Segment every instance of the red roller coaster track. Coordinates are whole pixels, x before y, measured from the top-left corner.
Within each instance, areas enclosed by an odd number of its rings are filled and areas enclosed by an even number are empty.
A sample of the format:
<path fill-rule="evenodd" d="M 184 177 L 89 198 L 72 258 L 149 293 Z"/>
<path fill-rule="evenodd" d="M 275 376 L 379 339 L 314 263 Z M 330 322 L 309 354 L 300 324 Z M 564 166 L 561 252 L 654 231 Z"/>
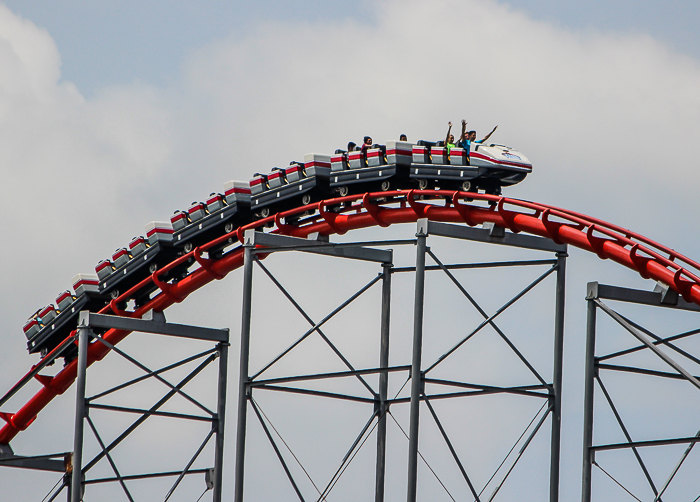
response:
<path fill-rule="evenodd" d="M 233 237 L 242 241 L 244 230 L 268 225 L 276 225 L 275 233 L 301 237 L 317 232 L 323 235 L 340 234 L 356 229 L 412 222 L 422 218 L 444 222 L 463 223 L 472 226 L 490 222 L 516 232 L 525 232 L 550 239 L 557 243 L 566 243 L 593 253 L 602 259 L 610 259 L 637 272 L 644 278 L 662 282 L 680 294 L 685 300 L 700 305 L 700 265 L 675 251 L 628 230 L 582 214 L 542 204 L 482 194 L 425 190 L 421 191 L 393 191 L 361 194 L 327 200 L 279 213 L 238 228 L 178 258 L 114 300 L 99 312 L 139 318 L 149 310 L 161 311 L 176 303 L 182 302 L 189 294 L 216 279 L 220 279 L 243 264 L 243 248 L 239 245 L 215 261 L 203 258 L 203 253 Z M 77 363 L 74 359 L 53 377 L 35 375 L 43 387 L 16 414 L 0 413 L 6 423 L 0 431 L 0 444 L 7 444 L 21 431 L 26 430 L 42 409 L 56 396 L 65 392 L 76 378 Z M 121 311 L 117 305 L 151 282 L 161 290 L 158 294 L 135 311 Z M 158 276 L 193 257 L 200 267 L 176 283 L 163 283 Z M 102 343 L 92 343 L 88 352 L 88 364 L 101 360 L 110 350 Z M 129 332 L 109 329 L 103 337 L 113 345 L 127 337 Z M 293 225 L 282 223 L 283 218 L 308 214 L 314 213 Z M 32 378 L 35 372 L 31 370 L 14 388 Z M 464 203 L 468 201 L 488 202 L 488 207 Z"/>

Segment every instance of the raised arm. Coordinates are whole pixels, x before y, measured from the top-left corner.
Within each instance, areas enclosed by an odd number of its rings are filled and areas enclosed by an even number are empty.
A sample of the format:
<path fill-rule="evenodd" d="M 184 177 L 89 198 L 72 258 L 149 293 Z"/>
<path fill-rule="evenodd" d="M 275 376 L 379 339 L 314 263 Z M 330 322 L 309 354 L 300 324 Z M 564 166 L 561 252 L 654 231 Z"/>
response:
<path fill-rule="evenodd" d="M 492 131 L 485 136 L 480 142 L 482 143 L 488 140 L 495 131 L 497 129 L 498 125 L 494 127 Z"/>
<path fill-rule="evenodd" d="M 461 128 L 461 133 L 458 142 L 464 141 L 466 136 L 466 127 L 467 123 L 465 119 L 462 119 L 461 123 L 462 127 Z"/>
<path fill-rule="evenodd" d="M 445 140 L 444 144 L 446 145 L 449 143 L 449 139 L 451 132 L 452 125 L 451 121 L 449 122 L 448 123 L 448 129 Z"/>

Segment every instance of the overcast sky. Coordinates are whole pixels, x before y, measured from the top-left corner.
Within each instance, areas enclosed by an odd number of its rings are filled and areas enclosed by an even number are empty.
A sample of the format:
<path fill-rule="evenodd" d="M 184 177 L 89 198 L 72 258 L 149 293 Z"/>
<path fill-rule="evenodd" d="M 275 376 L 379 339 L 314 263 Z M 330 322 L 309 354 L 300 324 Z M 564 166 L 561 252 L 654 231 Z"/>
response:
<path fill-rule="evenodd" d="M 700 170 L 695 150 L 700 132 L 700 41 L 696 25 L 700 7 L 691 2 L 595 2 L 436 0 L 431 2 L 389 0 L 373 2 L 279 0 L 260 3 L 210 1 L 187 5 L 164 2 L 5 2 L 0 8 L 0 195 L 5 237 L 0 253 L 3 300 L 0 304 L 1 389 L 8 389 L 37 359 L 26 355 L 21 328 L 27 317 L 68 288 L 74 273 L 92 271 L 95 264 L 142 232 L 147 221 L 168 219 L 172 212 L 223 188 L 223 183 L 299 159 L 308 151 L 329 152 L 368 133 L 381 143 L 405 133 L 412 139 L 442 139 L 448 119 L 457 124 L 462 117 L 481 133 L 499 124 L 495 139 L 524 152 L 535 164 L 532 176 L 505 194 L 578 210 L 622 225 L 697 258 L 697 188 Z M 632 273 L 573 252 L 569 270 L 568 353 L 572 364 L 566 379 L 571 390 L 565 406 L 573 420 L 565 432 L 562 501 L 578 500 L 580 485 L 580 379 L 585 281 L 597 279 L 652 289 Z M 240 321 L 237 300 L 240 288 L 236 274 L 167 314 L 182 321 L 231 327 L 234 336 Z M 49 424 L 72 424 L 72 405 L 67 394 L 12 444 L 20 454 L 70 450 L 71 440 L 58 441 Z M 22 494 L 19 480 L 38 478 L 3 469 L 0 480 Z M 39 477 L 34 498 L 42 498 L 57 478 Z M 228 434 L 227 472 L 232 472 L 233 434 Z M 236 375 L 237 359 L 233 349 L 230 374 Z M 396 231 L 411 236 L 412 227 Z M 410 307 L 396 311 L 410 317 Z M 327 275 L 337 271 L 324 264 Z"/>

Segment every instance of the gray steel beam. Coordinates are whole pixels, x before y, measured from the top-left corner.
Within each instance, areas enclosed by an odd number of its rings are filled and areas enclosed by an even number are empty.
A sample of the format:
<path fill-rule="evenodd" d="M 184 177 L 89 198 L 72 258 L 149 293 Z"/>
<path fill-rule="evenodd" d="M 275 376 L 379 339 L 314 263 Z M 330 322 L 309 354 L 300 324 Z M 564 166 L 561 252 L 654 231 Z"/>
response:
<path fill-rule="evenodd" d="M 631 436 L 620 415 L 608 391 L 599 375 L 596 375 L 595 378 L 616 420 L 628 443 L 633 443 Z M 654 495 L 658 497 L 658 491 L 653 480 L 636 447 L 632 446 L 632 451 L 652 490 Z"/>
<path fill-rule="evenodd" d="M 213 502 L 221 502 L 223 498 L 222 492 L 223 480 L 224 440 L 225 418 L 227 383 L 228 357 L 228 343 L 221 343 L 218 345 L 219 353 L 219 370 L 218 389 L 217 412 L 215 425 L 216 431 L 214 474 Z"/>
<path fill-rule="evenodd" d="M 517 234 L 509 232 L 504 232 L 502 236 L 498 236 L 497 233 L 489 229 L 479 229 L 458 225 L 429 221 L 427 232 L 431 235 L 489 243 L 557 253 L 566 253 L 568 247 L 564 244 L 557 244 L 548 239 L 530 235 Z"/>
<path fill-rule="evenodd" d="M 489 317 L 485 312 L 456 280 L 451 277 L 460 290 L 474 306 L 484 319 L 479 325 L 466 336 L 441 356 L 425 370 L 426 374 L 431 371 L 458 349 L 472 337 L 487 325 L 491 325 L 496 332 L 502 338 L 525 365 L 541 383 L 546 385 L 546 382 L 531 364 L 503 332 L 495 325 L 494 320 L 506 310 L 519 300 L 558 268 L 554 267 L 545 272 L 539 277 L 532 282 L 524 289 L 505 304 L 493 314 Z"/>
<path fill-rule="evenodd" d="M 663 293 L 660 292 L 646 291 L 602 284 L 596 282 L 590 282 L 587 286 L 587 299 L 605 299 L 626 302 L 635 303 L 643 305 L 663 307 L 682 310 L 696 311 L 700 311 L 700 306 L 696 304 L 687 302 L 680 298 L 677 299 L 677 303 L 665 303 L 663 300 Z"/>
<path fill-rule="evenodd" d="M 335 486 L 340 477 L 344 473 L 345 469 L 355 456 L 351 456 L 358 446 L 361 447 L 364 442 L 362 439 L 367 432 L 377 414 L 375 410 L 367 421 L 360 433 L 346 453 L 341 462 L 340 465 L 316 501 L 319 502 L 327 501 L 327 498 L 330 492 Z"/>
<path fill-rule="evenodd" d="M 669 342 L 680 340 L 700 333 L 700 329 L 696 329 L 684 332 L 679 334 L 664 338 L 656 338 L 653 343 L 656 345 L 666 344 Z M 638 345 L 638 346 L 608 354 L 604 356 L 599 356 L 597 359 L 599 362 L 646 349 L 646 345 Z M 601 367 L 600 363 L 598 367 Z"/>
<path fill-rule="evenodd" d="M 267 426 L 255 401 L 251 399 L 251 405 L 276 455 L 286 474 L 289 481 L 301 502 L 306 502 L 295 480 L 284 459 Z"/>
<path fill-rule="evenodd" d="M 556 295 L 555 306 L 555 324 L 553 378 L 553 397 L 550 466 L 550 502 L 559 502 L 559 474 L 561 450 L 561 414 L 562 392 L 563 362 L 564 329 L 565 313 L 565 287 L 566 265 L 566 252 L 558 252 L 557 257 Z"/>
<path fill-rule="evenodd" d="M 594 453 L 591 449 L 593 442 L 594 399 L 595 379 L 596 372 L 595 359 L 596 317 L 596 305 L 594 301 L 589 299 L 587 302 L 587 313 L 585 367 L 585 374 L 584 378 L 585 384 L 583 418 L 584 423 L 583 428 L 583 456 L 582 479 L 582 502 L 591 502 L 592 472 L 592 463 L 594 459 Z"/>
<path fill-rule="evenodd" d="M 67 461 L 64 456 L 71 454 L 55 454 L 57 455 L 34 456 L 29 457 L 12 455 L 4 458 L 0 458 L 0 467 L 10 467 L 65 473 Z M 63 455 L 64 459 L 58 460 L 55 458 Z"/>
<path fill-rule="evenodd" d="M 556 265 L 557 261 L 555 260 L 548 259 L 546 260 L 518 260 L 491 262 L 471 263 L 441 265 L 432 265 L 424 267 L 426 271 L 447 270 L 475 269 L 528 266 Z M 396 273 L 415 272 L 415 267 L 397 267 L 393 269 L 392 273 Z"/>
<path fill-rule="evenodd" d="M 424 396 L 426 405 L 439 429 L 440 432 L 451 454 L 471 492 L 477 502 L 481 502 L 479 495 L 476 491 L 464 467 L 445 430 L 427 396 Z"/>
<path fill-rule="evenodd" d="M 185 325 L 169 323 L 163 321 L 138 319 L 102 314 L 98 314 L 88 311 L 80 311 L 79 322 L 90 328 L 113 329 L 117 329 L 126 331 L 159 334 L 203 340 L 228 343 L 229 335 L 229 329 L 216 329 Z"/>
<path fill-rule="evenodd" d="M 244 247 L 243 291 L 242 306 L 242 321 L 240 347 L 239 386 L 237 428 L 236 450 L 234 502 L 243 502 L 244 466 L 247 410 L 249 395 L 249 364 L 250 342 L 252 299 L 253 272 L 254 258 L 253 252 L 255 243 L 249 241 L 249 232 L 247 232 Z"/>
<path fill-rule="evenodd" d="M 100 409 L 102 410 L 136 414 L 143 415 L 159 416 L 163 417 L 174 418 L 197 421 L 214 422 L 216 418 L 188 414 L 154 411 L 144 409 L 100 404 L 87 402 L 85 407 L 92 409 Z"/>
<path fill-rule="evenodd" d="M 299 304 L 266 267 L 256 257 L 256 262 L 258 265 L 283 294 L 312 327 L 316 327 L 316 332 L 346 366 L 351 371 L 355 371 L 354 367 L 350 362 L 325 334 L 316 324 L 313 320 L 302 308 Z M 375 394 L 375 392 L 366 380 L 358 373 L 356 377 L 370 393 Z"/>
<path fill-rule="evenodd" d="M 668 439 L 655 440 L 639 441 L 623 443 L 617 443 L 602 445 L 592 446 L 590 450 L 597 451 L 602 451 L 632 448 L 662 446 L 678 444 L 687 444 L 700 442 L 700 436 L 694 436 L 690 437 L 683 437 Z"/>
<path fill-rule="evenodd" d="M 424 296 L 425 292 L 425 274 L 426 242 L 428 234 L 429 219 L 419 219 L 417 223 L 417 241 L 415 287 L 414 300 L 414 328 L 411 377 L 410 422 L 409 428 L 408 475 L 407 502 L 416 502 L 417 492 L 418 446 L 420 400 L 422 392 L 422 374 L 421 370 L 422 348 Z"/>
<path fill-rule="evenodd" d="M 375 484 L 375 502 L 383 502 L 385 493 L 386 449 L 387 415 L 387 408 L 389 369 L 390 316 L 392 264 L 383 264 L 383 270 L 380 352 L 380 367 L 384 370 L 380 373 L 379 382 L 379 393 L 377 437 L 377 448 Z"/>
<path fill-rule="evenodd" d="M 685 378 L 690 383 L 700 390 L 700 381 L 693 376 L 678 363 L 658 348 L 650 337 L 634 327 L 629 323 L 619 314 L 607 306 L 600 300 L 594 300 L 600 308 L 631 334 L 645 345 L 660 358 Z"/>
<path fill-rule="evenodd" d="M 683 380 L 686 378 L 679 374 L 641 368 L 617 365 L 603 364 L 598 363 L 597 366 L 598 370 L 606 370 L 639 374 L 659 377 L 664 378 Z M 700 376 L 697 375 L 693 377 L 700 380 Z"/>
<path fill-rule="evenodd" d="M 298 381 L 306 381 L 324 379 L 342 378 L 351 377 L 359 375 L 367 375 L 371 374 L 408 371 L 412 367 L 409 365 L 398 366 L 347 371 L 302 375 L 266 379 L 262 380 L 256 380 L 249 383 L 250 387 L 255 387 L 265 385 Z"/>
<path fill-rule="evenodd" d="M 167 471 L 169 472 L 151 473 L 147 474 L 125 475 L 121 476 L 121 479 L 125 481 L 136 480 L 160 478 L 167 477 L 180 476 L 184 471 Z M 119 478 L 113 477 L 107 478 L 98 478 L 86 480 L 84 483 L 85 485 L 109 483 L 112 483 L 119 480 Z M 201 474 L 206 474 L 210 469 L 202 468 L 200 469 L 191 469 L 186 472 L 185 475 Z"/>
<path fill-rule="evenodd" d="M 376 399 L 356 396 L 309 389 L 290 387 L 285 387 L 274 385 L 260 385 L 255 387 L 257 389 L 291 393 L 337 399 L 369 404 L 376 404 Z"/>
<path fill-rule="evenodd" d="M 529 397 L 534 397 L 542 399 L 550 399 L 552 395 L 548 394 L 531 392 L 525 393 L 513 392 L 506 389 L 501 390 L 497 389 L 472 390 L 472 391 L 453 392 L 438 394 L 430 394 L 426 396 L 433 401 L 437 400 L 476 396 L 482 396 L 496 394 L 514 394 L 525 395 Z M 410 397 L 391 399 L 387 402 L 391 405 L 394 404 L 399 404 L 410 403 Z M 420 400 L 424 400 L 424 396 L 421 396 Z M 426 382 L 424 379 L 423 381 L 424 385 Z"/>
<path fill-rule="evenodd" d="M 106 447 L 93 422 L 91 418 L 88 415 L 86 418 L 87 422 L 91 429 L 100 447 L 104 453 L 121 487 L 129 501 L 130 502 L 134 502 L 133 498 L 117 467 L 115 462 L 111 455 L 105 451 Z"/>
<path fill-rule="evenodd" d="M 500 482 L 489 497 L 487 502 L 492 502 L 516 466 L 534 438 L 537 434 L 544 423 L 552 408 L 550 406 L 541 418 L 531 433 L 525 441 L 518 453 L 515 460 Z"/>
<path fill-rule="evenodd" d="M 109 444 L 105 450 L 95 456 L 85 467 L 85 473 L 93 467 L 108 453 L 121 443 L 125 439 L 135 430 L 147 420 L 154 412 L 158 410 L 164 405 L 174 396 L 179 393 L 177 392 L 190 382 L 208 366 L 217 357 L 212 354 L 186 376 L 171 390 L 162 398 L 156 403 L 144 414 L 131 424 L 128 428 Z"/>
<path fill-rule="evenodd" d="M 360 246 L 340 245 L 336 246 L 327 242 L 300 238 L 276 234 L 257 232 L 251 229 L 246 231 L 245 239 L 247 243 L 250 236 L 250 242 L 257 246 L 269 247 L 271 249 L 259 249 L 255 253 L 267 253 L 277 251 L 293 250 L 359 260 L 383 263 L 391 263 L 393 254 L 391 250 L 372 249 Z"/>
<path fill-rule="evenodd" d="M 84 430 L 86 377 L 88 344 L 91 333 L 85 318 L 81 315 L 80 321 L 78 327 L 78 337 L 79 341 L 76 391 L 75 414 L 74 437 L 74 446 L 72 462 L 71 493 L 71 502 L 80 502 L 82 498 L 82 462 Z"/>
<path fill-rule="evenodd" d="M 256 373 L 248 380 L 252 381 L 256 379 L 280 360 L 300 343 L 336 315 L 369 289 L 382 278 L 382 274 L 378 274 L 378 275 L 350 297 L 339 306 L 317 323 L 314 323 L 311 328 L 304 333 L 304 334 Z"/>

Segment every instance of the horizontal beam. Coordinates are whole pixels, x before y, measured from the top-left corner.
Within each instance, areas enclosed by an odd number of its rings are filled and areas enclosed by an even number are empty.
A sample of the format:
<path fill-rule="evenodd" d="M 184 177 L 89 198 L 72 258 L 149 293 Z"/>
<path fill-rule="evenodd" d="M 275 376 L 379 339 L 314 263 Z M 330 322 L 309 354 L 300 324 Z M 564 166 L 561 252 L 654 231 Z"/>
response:
<path fill-rule="evenodd" d="M 534 384 L 534 385 L 508 387 L 502 387 L 492 386 L 447 380 L 429 378 L 425 378 L 424 381 L 427 384 L 431 384 L 478 390 L 490 390 L 494 391 L 519 393 L 523 392 L 527 393 L 538 390 L 546 390 L 551 394 L 553 391 L 551 385 Z"/>
<path fill-rule="evenodd" d="M 213 422 L 217 419 L 216 416 L 211 417 L 207 417 L 195 415 L 170 412 L 153 411 L 142 409 L 123 407 L 108 405 L 93 403 L 86 403 L 89 408 L 110 411 L 143 415 L 156 416 L 197 421 Z"/>
<path fill-rule="evenodd" d="M 593 451 L 601 451 L 621 449 L 642 447 L 661 446 L 679 444 L 688 444 L 700 442 L 700 436 L 695 436 L 691 437 L 683 437 L 679 438 L 655 440 L 641 441 L 593 446 L 589 449 Z"/>
<path fill-rule="evenodd" d="M 44 471 L 65 473 L 67 468 L 70 453 L 62 453 L 49 455 L 28 457 L 12 455 L 0 458 L 0 467 L 10 467 Z M 57 457 L 63 457 L 59 461 Z"/>
<path fill-rule="evenodd" d="M 505 267 L 528 266 L 549 265 L 551 266 L 557 263 L 557 259 L 548 259 L 546 260 L 525 260 L 509 261 L 489 262 L 477 263 L 455 264 L 445 265 L 444 268 L 448 270 L 471 269 L 494 268 Z M 392 269 L 392 273 L 411 272 L 415 272 L 415 267 L 396 267 Z M 424 267 L 426 271 L 431 271 L 442 270 L 442 266 L 434 265 Z"/>
<path fill-rule="evenodd" d="M 320 397 L 337 399 L 370 404 L 375 404 L 375 399 L 328 392 L 322 391 L 289 387 L 285 387 L 273 385 L 261 385 L 255 387 L 258 389 L 267 390 L 315 396 Z"/>
<path fill-rule="evenodd" d="M 267 379 L 263 380 L 253 380 L 248 385 L 252 387 L 265 385 L 298 381 L 303 381 L 325 379 L 351 377 L 361 375 L 407 371 L 411 369 L 410 365 L 399 366 L 383 368 L 377 368 L 349 371 L 326 373 L 293 376 Z"/>
<path fill-rule="evenodd" d="M 687 302 L 681 298 L 677 298 L 673 297 L 673 303 L 665 302 L 663 293 L 656 291 L 646 291 L 602 284 L 595 282 L 591 282 L 587 284 L 587 299 L 603 299 L 661 307 L 692 311 L 696 312 L 700 311 L 700 305 Z"/>
<path fill-rule="evenodd" d="M 548 239 L 531 235 L 517 234 L 505 231 L 494 231 L 494 229 L 482 229 L 474 228 L 458 225 L 429 221 L 428 224 L 428 231 L 429 235 L 433 235 L 452 238 L 510 246 L 529 249 L 559 253 L 566 253 L 567 249 L 567 245 L 563 244 L 558 244 Z"/>
<path fill-rule="evenodd" d="M 700 390 L 700 380 L 697 379 L 686 370 L 682 366 L 656 346 L 653 339 L 632 325 L 623 317 L 600 300 L 594 300 L 595 304 L 613 319 L 621 326 L 641 342 L 645 345 L 661 359 L 684 377 L 690 383 Z"/>
<path fill-rule="evenodd" d="M 121 330 L 131 332 L 139 332 L 165 335 L 217 342 L 229 343 L 229 329 L 217 329 L 170 323 L 158 320 L 147 320 L 93 313 L 89 311 L 81 311 L 78 326 L 80 327 Z"/>
<path fill-rule="evenodd" d="M 685 376 L 675 373 L 671 373 L 655 370 L 625 366 L 605 364 L 600 363 L 595 366 L 600 369 L 614 371 L 632 373 L 679 380 L 686 380 Z M 694 376 L 694 378 L 700 380 L 700 376 Z"/>
<path fill-rule="evenodd" d="M 115 477 L 84 480 L 83 484 L 87 485 L 92 484 L 109 483 L 111 482 L 124 481 L 146 479 L 165 477 L 170 477 L 183 475 L 201 474 L 205 474 L 213 469 L 202 468 L 204 469 L 191 469 L 185 472 L 181 471 L 173 471 L 156 473 L 132 475 L 123 475 L 119 478 Z"/>
<path fill-rule="evenodd" d="M 492 388 L 494 389 L 471 390 L 472 391 L 455 392 L 429 395 L 426 397 L 430 400 L 436 400 L 458 398 L 464 397 L 481 396 L 497 394 L 506 394 L 517 395 L 547 399 L 551 398 L 550 394 L 528 391 L 516 391 L 506 388 Z M 406 397 L 386 400 L 388 404 L 402 404 L 410 402 L 410 397 Z M 425 396 L 421 395 L 420 400 L 425 400 Z"/>
<path fill-rule="evenodd" d="M 358 260 L 382 263 L 393 263 L 393 251 L 364 247 L 360 244 L 354 245 L 350 243 L 336 244 L 325 241 L 313 240 L 268 233 L 258 232 L 248 229 L 245 234 L 245 241 L 247 245 L 263 246 L 267 249 L 256 250 L 257 253 L 268 253 L 278 251 L 292 251 L 292 250 Z"/>

